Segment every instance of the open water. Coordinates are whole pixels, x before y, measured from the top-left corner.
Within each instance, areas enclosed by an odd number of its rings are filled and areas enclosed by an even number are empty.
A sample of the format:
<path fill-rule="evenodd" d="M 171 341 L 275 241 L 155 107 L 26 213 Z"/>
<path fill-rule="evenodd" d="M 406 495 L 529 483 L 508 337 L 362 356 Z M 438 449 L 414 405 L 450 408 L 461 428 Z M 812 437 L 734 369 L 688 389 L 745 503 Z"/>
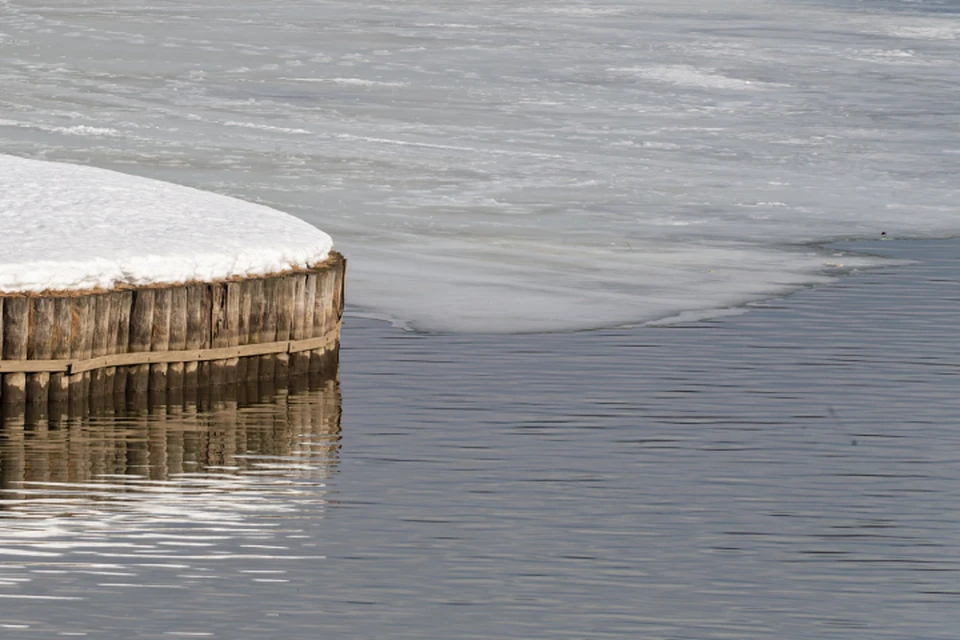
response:
<path fill-rule="evenodd" d="M 19 640 L 77 635 L 93 638 L 646 638 L 681 639 L 758 638 L 955 638 L 960 624 L 960 348 L 954 321 L 960 309 L 960 266 L 956 242 L 888 242 L 862 248 L 920 261 L 901 268 L 875 271 L 759 305 L 743 315 L 673 326 L 517 336 L 409 334 L 376 321 L 352 318 L 345 324 L 340 377 L 303 390 L 177 407 L 153 407 L 124 418 L 80 419 L 37 428 L 8 418 L 0 445 L 0 637 Z"/>

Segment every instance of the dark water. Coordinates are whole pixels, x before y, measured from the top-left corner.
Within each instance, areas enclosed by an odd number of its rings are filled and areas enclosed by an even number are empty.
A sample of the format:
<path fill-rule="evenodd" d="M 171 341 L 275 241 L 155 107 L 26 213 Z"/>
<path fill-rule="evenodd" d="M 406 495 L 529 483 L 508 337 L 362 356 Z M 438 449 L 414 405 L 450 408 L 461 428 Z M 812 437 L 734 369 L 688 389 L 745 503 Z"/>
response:
<path fill-rule="evenodd" d="M 3 498 L 0 516 L 0 637 L 213 638 L 955 638 L 960 625 L 960 349 L 956 326 L 960 302 L 960 243 L 879 242 L 860 247 L 920 262 L 867 273 L 760 305 L 744 315 L 687 325 L 559 334 L 503 336 L 413 334 L 354 317 L 345 325 L 340 379 L 250 405 L 222 400 L 204 407 L 153 408 L 127 418 L 77 420 L 31 428 L 12 418 L 3 429 Z"/>

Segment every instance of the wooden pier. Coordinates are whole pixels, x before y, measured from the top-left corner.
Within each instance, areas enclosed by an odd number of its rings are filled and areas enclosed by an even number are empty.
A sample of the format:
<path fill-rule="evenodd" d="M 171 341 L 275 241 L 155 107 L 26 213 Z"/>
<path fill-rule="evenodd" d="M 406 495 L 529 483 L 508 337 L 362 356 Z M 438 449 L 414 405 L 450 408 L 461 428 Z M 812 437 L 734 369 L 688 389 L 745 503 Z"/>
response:
<path fill-rule="evenodd" d="M 334 251 L 327 260 L 310 268 L 259 277 L 234 278 L 222 281 L 118 288 L 110 291 L 0 293 L 0 400 L 3 404 L 54 405 L 87 403 L 98 397 L 181 391 L 202 386 L 232 385 L 251 380 L 284 380 L 292 376 L 336 370 L 344 299 L 345 258 Z"/>

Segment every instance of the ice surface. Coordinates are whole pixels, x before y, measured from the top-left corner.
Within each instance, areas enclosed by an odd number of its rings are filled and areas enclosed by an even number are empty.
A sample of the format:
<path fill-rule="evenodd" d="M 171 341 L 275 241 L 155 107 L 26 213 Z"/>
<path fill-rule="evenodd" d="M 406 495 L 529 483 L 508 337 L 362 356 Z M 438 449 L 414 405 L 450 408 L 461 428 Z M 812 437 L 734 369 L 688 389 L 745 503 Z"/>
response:
<path fill-rule="evenodd" d="M 214 280 L 235 276 L 258 275 L 309 266 L 326 259 L 333 242 L 327 234 L 297 218 L 267 207 L 182 186 L 101 169 L 0 155 L 0 292 L 111 288 L 120 284 L 140 285 Z"/>
<path fill-rule="evenodd" d="M 449 0 L 292 2 L 168 3 L 12 0 L 1 4 L 0 137 L 5 152 L 119 169 L 267 204 L 322 226 L 351 259 L 348 308 L 429 330 L 531 331 L 596 327 L 700 315 L 823 281 L 877 260 L 835 256 L 815 248 L 819 242 L 850 238 L 960 235 L 960 118 L 960 16 L 953 1 L 763 0 L 733 3 L 716 0 L 530 0 L 526 2 Z"/>

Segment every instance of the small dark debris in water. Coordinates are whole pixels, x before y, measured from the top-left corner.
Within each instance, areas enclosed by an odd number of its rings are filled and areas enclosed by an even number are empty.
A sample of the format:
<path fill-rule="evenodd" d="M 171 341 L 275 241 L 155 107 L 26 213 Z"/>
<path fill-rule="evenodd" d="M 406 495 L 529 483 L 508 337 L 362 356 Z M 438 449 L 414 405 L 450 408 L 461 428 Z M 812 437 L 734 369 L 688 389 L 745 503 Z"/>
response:
<path fill-rule="evenodd" d="M 888 234 L 884 231 L 882 231 L 880 235 L 882 236 L 886 236 Z"/>
<path fill-rule="evenodd" d="M 858 440 L 854 439 L 852 440 L 851 441 L 851 445 L 856 446 L 857 446 L 857 441 Z"/>

